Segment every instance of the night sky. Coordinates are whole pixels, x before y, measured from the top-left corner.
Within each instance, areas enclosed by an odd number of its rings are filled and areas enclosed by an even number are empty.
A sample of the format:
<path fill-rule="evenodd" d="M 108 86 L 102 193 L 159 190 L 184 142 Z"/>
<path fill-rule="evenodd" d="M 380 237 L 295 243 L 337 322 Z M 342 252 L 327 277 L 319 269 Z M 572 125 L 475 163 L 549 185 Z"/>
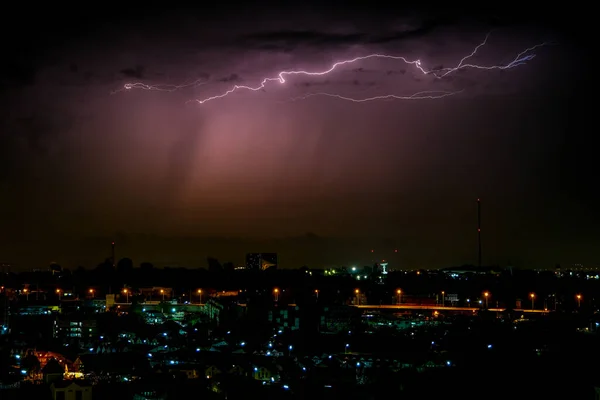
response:
<path fill-rule="evenodd" d="M 164 266 L 205 266 L 207 255 L 242 264 L 246 252 L 278 252 L 283 267 L 366 264 L 377 258 L 389 258 L 393 268 L 436 268 L 477 262 L 476 198 L 482 198 L 484 264 L 530 268 L 577 265 L 598 266 L 599 216 L 596 176 L 595 117 L 592 113 L 593 94 L 591 20 L 583 11 L 557 10 L 522 16 L 520 6 L 484 12 L 450 7 L 433 10 L 399 9 L 381 6 L 376 11 L 329 2 L 291 4 L 277 7 L 231 4 L 200 9 L 167 10 L 158 7 L 108 6 L 76 9 L 10 10 L 2 27 L 3 60 L 0 64 L 0 260 L 20 269 L 45 266 L 54 260 L 66 267 L 94 266 L 110 255 L 110 240 L 117 240 L 117 256 Z M 507 64 L 523 49 L 546 41 L 551 44 L 535 49 L 535 58 L 511 70 L 461 69 L 440 80 L 402 62 L 377 58 L 345 65 L 325 76 L 286 76 L 286 83 L 268 82 L 263 91 L 242 90 L 200 105 L 193 101 L 224 93 L 235 85 L 255 86 L 285 70 L 325 71 L 338 61 L 378 52 L 420 61 L 425 69 L 454 67 L 491 33 L 487 42 L 469 62 L 481 65 Z M 408 96 L 421 91 L 461 92 L 442 99 L 386 100 L 358 103 L 316 94 L 325 93 L 360 99 L 384 95 Z M 163 90 L 123 89 L 128 82 L 152 86 Z"/>

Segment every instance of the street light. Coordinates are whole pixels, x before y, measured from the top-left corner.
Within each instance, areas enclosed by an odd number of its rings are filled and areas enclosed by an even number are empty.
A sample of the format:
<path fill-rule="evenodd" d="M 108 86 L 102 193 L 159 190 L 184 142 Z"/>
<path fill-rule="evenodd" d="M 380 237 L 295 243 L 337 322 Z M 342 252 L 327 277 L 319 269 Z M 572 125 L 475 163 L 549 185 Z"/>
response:
<path fill-rule="evenodd" d="M 58 295 L 59 300 L 60 300 L 62 296 L 62 292 L 60 288 L 58 288 L 57 287 L 56 292 Z"/>
<path fill-rule="evenodd" d="M 534 293 L 530 293 L 530 295 L 532 306 L 532 310 L 534 310 L 535 309 L 534 305 L 535 297 L 536 297 Z"/>
<path fill-rule="evenodd" d="M 317 299 L 318 299 L 319 295 L 319 290 L 317 289 L 315 289 L 314 292 Z"/>
<path fill-rule="evenodd" d="M 279 298 L 279 290 L 280 289 L 276 288 L 273 290 L 274 296 L 275 303 L 276 302 L 278 302 Z"/>
<path fill-rule="evenodd" d="M 162 294 L 162 300 L 164 303 L 165 297 L 165 293 L 164 289 L 160 289 L 160 293 Z"/>
<path fill-rule="evenodd" d="M 402 300 L 402 291 L 401 289 L 397 289 L 397 291 L 396 291 L 398 299 L 397 298 L 398 304 L 401 304 Z"/>
<path fill-rule="evenodd" d="M 26 288 L 24 288 L 23 291 L 26 295 L 26 300 L 28 301 L 29 294 L 29 290 Z"/>
<path fill-rule="evenodd" d="M 94 289 L 89 289 L 89 292 L 92 298 L 94 298 L 94 291 L 95 293 Z"/>
<path fill-rule="evenodd" d="M 442 299 L 442 307 L 445 306 L 445 291 L 441 291 Z"/>
<path fill-rule="evenodd" d="M 360 296 L 359 298 L 360 291 L 359 289 L 355 289 L 355 294 L 356 300 L 355 300 L 357 305 L 360 305 Z"/>
<path fill-rule="evenodd" d="M 578 309 L 581 305 L 581 303 L 582 295 L 581 294 L 577 294 L 576 297 L 578 304 Z"/>
<path fill-rule="evenodd" d="M 489 296 L 489 292 L 485 291 L 487 292 L 484 292 L 485 304 L 486 309 L 488 309 L 488 302 Z"/>
<path fill-rule="evenodd" d="M 199 296 L 199 304 L 202 304 L 202 289 L 198 289 L 197 292 Z"/>
<path fill-rule="evenodd" d="M 123 292 L 126 296 L 126 303 L 129 303 L 128 299 L 129 293 L 128 289 L 126 288 L 122 290 L 124 291 Z"/>

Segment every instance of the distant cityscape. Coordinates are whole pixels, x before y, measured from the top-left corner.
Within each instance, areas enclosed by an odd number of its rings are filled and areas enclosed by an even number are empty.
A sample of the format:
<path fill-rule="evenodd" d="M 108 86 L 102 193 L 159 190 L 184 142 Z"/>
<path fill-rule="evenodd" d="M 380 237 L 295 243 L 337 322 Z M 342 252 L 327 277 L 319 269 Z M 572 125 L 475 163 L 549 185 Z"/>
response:
<path fill-rule="evenodd" d="M 597 336 L 600 323 L 600 273 L 579 266 L 541 271 L 491 267 L 467 267 L 409 271 L 394 270 L 385 260 L 361 267 L 279 269 L 276 253 L 251 253 L 243 269 L 209 258 L 206 269 L 156 268 L 146 262 L 135 268 L 131 259 L 107 260 L 93 269 L 66 270 L 53 263 L 47 268 L 14 274 L 5 264 L 0 280 L 1 328 L 0 392 L 3 400 L 19 396 L 60 400 L 189 398 L 193 393 L 216 398 L 331 396 L 357 398 L 368 393 L 391 393 L 404 398 L 424 398 L 419 393 L 429 380 L 436 379 L 444 393 L 461 393 L 455 377 L 466 374 L 478 380 L 520 362 L 535 363 L 531 379 L 543 379 L 555 367 L 587 346 L 586 358 L 600 353 Z M 550 389 L 581 393 L 582 398 L 594 398 L 596 380 L 585 371 L 578 371 L 578 384 L 536 387 L 537 392 Z M 483 373 L 478 364 L 495 360 Z"/>

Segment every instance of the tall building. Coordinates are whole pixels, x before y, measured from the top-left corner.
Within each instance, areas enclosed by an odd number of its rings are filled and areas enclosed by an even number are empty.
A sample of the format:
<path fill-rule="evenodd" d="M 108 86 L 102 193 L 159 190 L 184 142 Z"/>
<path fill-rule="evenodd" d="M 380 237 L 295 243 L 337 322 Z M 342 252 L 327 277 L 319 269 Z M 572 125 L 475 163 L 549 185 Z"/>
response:
<path fill-rule="evenodd" d="M 253 270 L 265 270 L 269 268 L 277 268 L 278 262 L 277 257 L 277 253 L 248 253 L 246 256 L 246 268 Z"/>

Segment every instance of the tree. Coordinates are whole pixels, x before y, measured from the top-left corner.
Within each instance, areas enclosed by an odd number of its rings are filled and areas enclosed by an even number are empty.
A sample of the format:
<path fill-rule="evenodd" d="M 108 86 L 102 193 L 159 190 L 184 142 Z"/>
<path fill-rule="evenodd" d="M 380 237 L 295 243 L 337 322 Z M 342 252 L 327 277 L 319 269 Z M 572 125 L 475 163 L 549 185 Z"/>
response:
<path fill-rule="evenodd" d="M 127 274 L 131 273 L 132 270 L 133 272 L 133 261 L 129 258 L 123 258 L 118 262 L 117 267 L 117 271 L 121 274 Z"/>
<path fill-rule="evenodd" d="M 39 360 L 35 354 L 31 351 L 22 359 L 21 364 L 21 368 L 31 375 L 31 374 L 39 372 L 40 370 L 41 365 Z"/>
<path fill-rule="evenodd" d="M 96 270 L 99 272 L 112 272 L 113 270 L 113 266 L 111 261 L 108 257 L 105 261 L 97 265 Z"/>
<path fill-rule="evenodd" d="M 153 264 L 149 262 L 142 262 L 140 265 L 140 269 L 144 272 L 149 272 L 153 270 L 154 268 Z"/>
<path fill-rule="evenodd" d="M 210 272 L 216 272 L 224 270 L 217 258 L 209 257 L 207 259 L 208 268 Z"/>

